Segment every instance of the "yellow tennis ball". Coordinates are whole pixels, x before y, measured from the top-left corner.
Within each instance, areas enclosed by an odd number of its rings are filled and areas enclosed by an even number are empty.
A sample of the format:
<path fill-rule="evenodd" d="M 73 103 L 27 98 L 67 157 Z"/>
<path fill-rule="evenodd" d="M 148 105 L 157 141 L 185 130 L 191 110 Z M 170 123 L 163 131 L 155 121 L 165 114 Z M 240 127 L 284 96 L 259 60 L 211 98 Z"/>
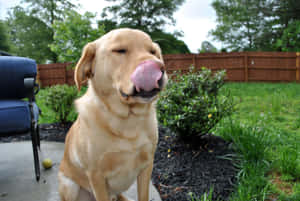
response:
<path fill-rule="evenodd" d="M 50 169 L 52 166 L 52 160 L 49 158 L 47 158 L 43 160 L 42 164 L 45 169 Z"/>

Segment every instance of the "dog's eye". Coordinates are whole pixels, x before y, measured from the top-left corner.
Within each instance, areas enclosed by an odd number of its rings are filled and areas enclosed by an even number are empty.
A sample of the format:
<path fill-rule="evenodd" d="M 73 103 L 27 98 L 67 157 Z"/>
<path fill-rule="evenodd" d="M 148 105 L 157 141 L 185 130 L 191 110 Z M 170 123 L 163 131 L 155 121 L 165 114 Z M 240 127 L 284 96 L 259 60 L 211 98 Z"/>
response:
<path fill-rule="evenodd" d="M 156 51 L 155 50 L 151 50 L 150 53 L 154 55 L 156 54 Z"/>
<path fill-rule="evenodd" d="M 112 51 L 120 54 L 124 54 L 128 51 L 125 49 L 117 49 Z"/>

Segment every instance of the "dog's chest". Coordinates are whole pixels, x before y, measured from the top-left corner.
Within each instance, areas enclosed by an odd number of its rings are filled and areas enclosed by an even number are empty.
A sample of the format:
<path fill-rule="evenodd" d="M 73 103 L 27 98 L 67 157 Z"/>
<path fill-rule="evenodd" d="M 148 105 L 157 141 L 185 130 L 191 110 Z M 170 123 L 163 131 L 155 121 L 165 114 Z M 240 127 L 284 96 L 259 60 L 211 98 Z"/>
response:
<path fill-rule="evenodd" d="M 153 156 L 153 144 L 144 144 L 134 149 L 128 151 L 110 152 L 106 152 L 101 163 L 101 168 L 103 172 L 106 177 L 110 190 L 115 193 L 119 193 L 124 191 L 128 189 L 133 182 L 134 182 L 141 171 L 142 170 L 147 167 L 147 165 L 151 164 Z"/>

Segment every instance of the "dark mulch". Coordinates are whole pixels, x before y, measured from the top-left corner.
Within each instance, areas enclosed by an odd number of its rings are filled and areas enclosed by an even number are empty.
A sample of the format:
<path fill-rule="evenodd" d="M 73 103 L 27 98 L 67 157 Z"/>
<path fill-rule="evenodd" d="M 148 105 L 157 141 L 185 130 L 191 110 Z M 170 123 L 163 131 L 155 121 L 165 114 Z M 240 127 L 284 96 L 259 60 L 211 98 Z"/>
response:
<path fill-rule="evenodd" d="M 201 143 L 196 146 L 191 143 L 184 143 L 174 134 L 167 128 L 159 127 L 159 141 L 156 152 L 152 177 L 152 181 L 159 191 L 163 201 L 185 201 L 190 200 L 189 193 L 193 193 L 199 197 L 206 192 L 213 188 L 213 196 L 214 200 L 226 200 L 232 191 L 236 181 L 235 179 L 237 171 L 234 166 L 231 160 L 222 159 L 222 156 L 234 153 L 230 148 L 230 144 L 219 137 L 209 135 L 205 136 L 201 139 Z M 41 140 L 64 142 L 66 134 L 71 125 L 72 124 L 67 124 L 63 125 L 59 124 L 42 124 L 40 127 L 40 131 Z M 17 135 L 19 136 L 5 137 L 0 137 L 0 142 L 5 142 L 30 140 L 30 135 Z"/>
<path fill-rule="evenodd" d="M 152 179 L 154 184 L 160 192 L 161 196 L 164 201 L 181 201 L 190 200 L 190 196 L 188 194 L 192 192 L 195 195 L 199 197 L 213 188 L 213 200 L 226 200 L 232 191 L 235 183 L 237 171 L 231 160 L 222 159 L 222 156 L 233 153 L 228 142 L 224 141 L 221 137 L 210 135 L 205 136 L 200 139 L 193 139 L 198 141 L 198 143 L 185 143 L 175 135 L 167 129 L 161 127 L 159 130 L 159 141 L 155 157 Z"/>
<path fill-rule="evenodd" d="M 60 124 L 62 123 L 55 123 L 51 124 L 41 124 L 39 125 L 40 129 L 40 139 L 43 140 L 47 141 L 64 142 L 66 134 L 70 127 L 71 127 L 72 123 Z M 28 134 L 24 135 L 15 135 L 7 137 L 1 137 L 0 135 L 0 142 L 14 142 L 27 140 L 31 140 L 31 136 Z"/>

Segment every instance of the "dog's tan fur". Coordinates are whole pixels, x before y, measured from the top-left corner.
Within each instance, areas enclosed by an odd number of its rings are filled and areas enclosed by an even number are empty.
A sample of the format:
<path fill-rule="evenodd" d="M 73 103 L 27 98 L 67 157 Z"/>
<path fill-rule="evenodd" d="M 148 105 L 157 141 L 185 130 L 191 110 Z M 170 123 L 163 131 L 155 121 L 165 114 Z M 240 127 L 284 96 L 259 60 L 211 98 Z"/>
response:
<path fill-rule="evenodd" d="M 66 139 L 64 156 L 60 165 L 59 176 L 59 191 L 62 201 L 74 201 L 85 200 L 108 201 L 115 200 L 128 201 L 121 193 L 127 190 L 137 178 L 138 201 L 149 201 L 149 186 L 152 170 L 154 154 L 158 138 L 155 104 L 156 96 L 152 99 L 130 96 L 122 96 L 120 91 L 130 95 L 134 86 L 130 77 L 138 65 L 145 60 L 154 60 L 161 63 L 164 69 L 160 48 L 151 39 L 148 35 L 141 31 L 129 29 L 119 29 L 110 32 L 99 39 L 86 45 L 75 70 L 75 79 L 76 85 L 80 89 L 83 83 L 88 82 L 89 86 L 87 92 L 75 102 L 79 116 L 69 131 Z M 164 73 L 164 84 L 167 80 L 166 72 Z M 118 53 L 122 49 L 126 49 L 126 53 Z"/>

